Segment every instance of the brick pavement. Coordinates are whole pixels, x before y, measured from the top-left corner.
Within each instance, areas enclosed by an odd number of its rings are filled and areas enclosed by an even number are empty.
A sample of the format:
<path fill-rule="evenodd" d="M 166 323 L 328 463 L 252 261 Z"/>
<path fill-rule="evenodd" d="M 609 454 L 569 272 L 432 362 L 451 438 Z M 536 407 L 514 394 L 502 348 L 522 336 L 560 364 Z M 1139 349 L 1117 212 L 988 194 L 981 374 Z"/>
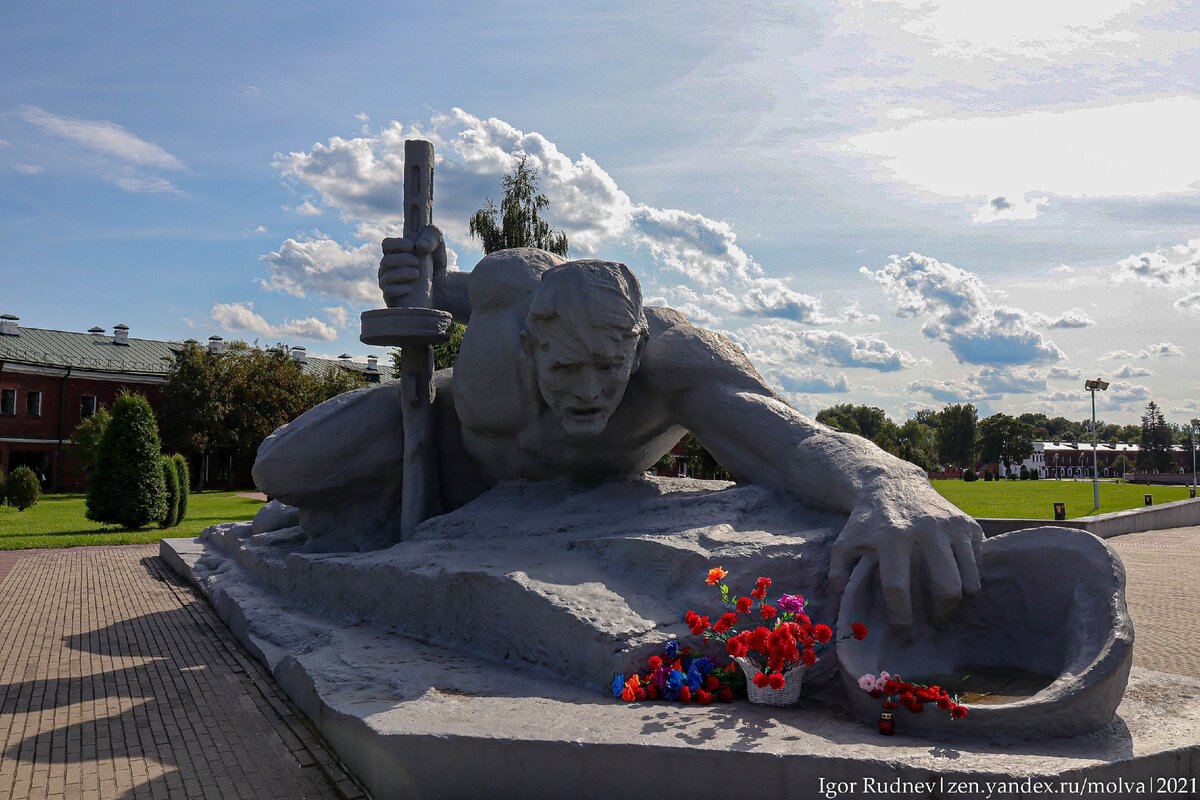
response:
<path fill-rule="evenodd" d="M 1135 630 L 1134 665 L 1148 669 L 1200 678 L 1200 526 L 1128 534 L 1106 540 L 1121 557 L 1127 572 L 1126 596 Z"/>
<path fill-rule="evenodd" d="M 156 554 L 156 545 L 36 551 L 5 555 L 0 571 L 0 631 L 0 798 L 288 798 L 342 798 L 359 796 L 359 789 L 343 774 L 323 743 L 262 667 L 240 648 L 205 601 L 171 572 Z"/>

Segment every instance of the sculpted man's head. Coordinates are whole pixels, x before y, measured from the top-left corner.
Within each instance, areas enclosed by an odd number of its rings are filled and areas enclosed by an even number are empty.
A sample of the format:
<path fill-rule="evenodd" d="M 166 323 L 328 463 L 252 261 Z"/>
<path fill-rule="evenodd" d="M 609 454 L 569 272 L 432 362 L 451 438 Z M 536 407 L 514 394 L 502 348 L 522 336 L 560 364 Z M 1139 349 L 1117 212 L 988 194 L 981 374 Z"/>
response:
<path fill-rule="evenodd" d="M 568 433 L 575 435 L 595 435 L 601 433 L 622 400 L 630 378 L 638 368 L 648 331 L 638 280 L 624 264 L 587 260 L 568 262 L 546 271 L 532 302 L 521 339 L 534 364 L 540 395 Z"/>

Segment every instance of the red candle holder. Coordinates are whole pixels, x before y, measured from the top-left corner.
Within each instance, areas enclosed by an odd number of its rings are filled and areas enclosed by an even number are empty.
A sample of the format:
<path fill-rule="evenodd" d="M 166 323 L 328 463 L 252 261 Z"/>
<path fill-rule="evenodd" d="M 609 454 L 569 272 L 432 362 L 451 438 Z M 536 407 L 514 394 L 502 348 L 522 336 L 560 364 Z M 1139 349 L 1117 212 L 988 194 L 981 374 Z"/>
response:
<path fill-rule="evenodd" d="M 892 736 L 894 733 L 895 724 L 892 712 L 885 711 L 880 713 L 879 726 L 879 732 L 883 735 Z"/>

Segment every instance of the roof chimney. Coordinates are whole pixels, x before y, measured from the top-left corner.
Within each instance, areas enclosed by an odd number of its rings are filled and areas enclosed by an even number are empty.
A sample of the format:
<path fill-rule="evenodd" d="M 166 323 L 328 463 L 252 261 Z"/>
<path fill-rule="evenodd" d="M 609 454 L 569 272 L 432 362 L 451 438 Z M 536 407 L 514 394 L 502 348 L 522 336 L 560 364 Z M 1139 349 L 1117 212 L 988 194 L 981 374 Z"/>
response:
<path fill-rule="evenodd" d="M 208 338 L 208 350 L 210 353 L 217 354 L 222 352 L 224 347 L 224 338 L 214 334 Z"/>
<path fill-rule="evenodd" d="M 351 360 L 353 357 L 348 354 L 344 353 L 338 356 L 339 360 L 343 361 L 343 362 Z"/>
<path fill-rule="evenodd" d="M 294 360 L 302 364 L 306 364 L 307 362 L 306 347 L 297 345 L 291 348 L 291 354 Z"/>
<path fill-rule="evenodd" d="M 128 326 L 123 324 L 114 325 L 114 338 L 113 343 L 117 345 L 128 345 Z"/>
<path fill-rule="evenodd" d="M 378 372 L 378 356 L 373 354 L 367 356 L 367 363 L 366 372 Z"/>
<path fill-rule="evenodd" d="M 0 335 L 6 335 L 19 336 L 18 324 L 19 317 L 9 314 L 0 315 Z"/>
<path fill-rule="evenodd" d="M 87 332 L 94 335 L 101 335 L 105 333 L 105 329 L 98 326 L 94 326 L 87 331 Z"/>

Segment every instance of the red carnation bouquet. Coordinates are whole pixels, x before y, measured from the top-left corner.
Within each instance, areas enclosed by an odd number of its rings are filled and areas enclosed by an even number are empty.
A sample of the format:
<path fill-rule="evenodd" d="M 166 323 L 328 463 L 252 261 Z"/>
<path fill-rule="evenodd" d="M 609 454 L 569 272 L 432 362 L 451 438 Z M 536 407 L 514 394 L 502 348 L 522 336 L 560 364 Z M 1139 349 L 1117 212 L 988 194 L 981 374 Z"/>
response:
<path fill-rule="evenodd" d="M 707 583 L 718 587 L 722 603 L 729 609 L 714 621 L 689 609 L 684 619 L 693 634 L 723 642 L 727 653 L 737 661 L 754 687 L 761 689 L 782 690 L 792 680 L 793 703 L 799 694 L 799 679 L 804 667 L 811 666 L 819 660 L 818 652 L 834 642 L 832 629 L 826 624 L 814 624 L 805 611 L 808 602 L 800 595 L 781 594 L 773 603 L 768 603 L 768 591 L 773 584 L 769 577 L 759 577 L 749 596 L 737 596 L 723 580 L 729 573 L 721 567 L 709 570 Z M 864 639 L 867 634 L 866 626 L 853 622 L 852 632 L 841 639 Z M 778 703 L 750 690 L 750 699 L 773 703 Z"/>

